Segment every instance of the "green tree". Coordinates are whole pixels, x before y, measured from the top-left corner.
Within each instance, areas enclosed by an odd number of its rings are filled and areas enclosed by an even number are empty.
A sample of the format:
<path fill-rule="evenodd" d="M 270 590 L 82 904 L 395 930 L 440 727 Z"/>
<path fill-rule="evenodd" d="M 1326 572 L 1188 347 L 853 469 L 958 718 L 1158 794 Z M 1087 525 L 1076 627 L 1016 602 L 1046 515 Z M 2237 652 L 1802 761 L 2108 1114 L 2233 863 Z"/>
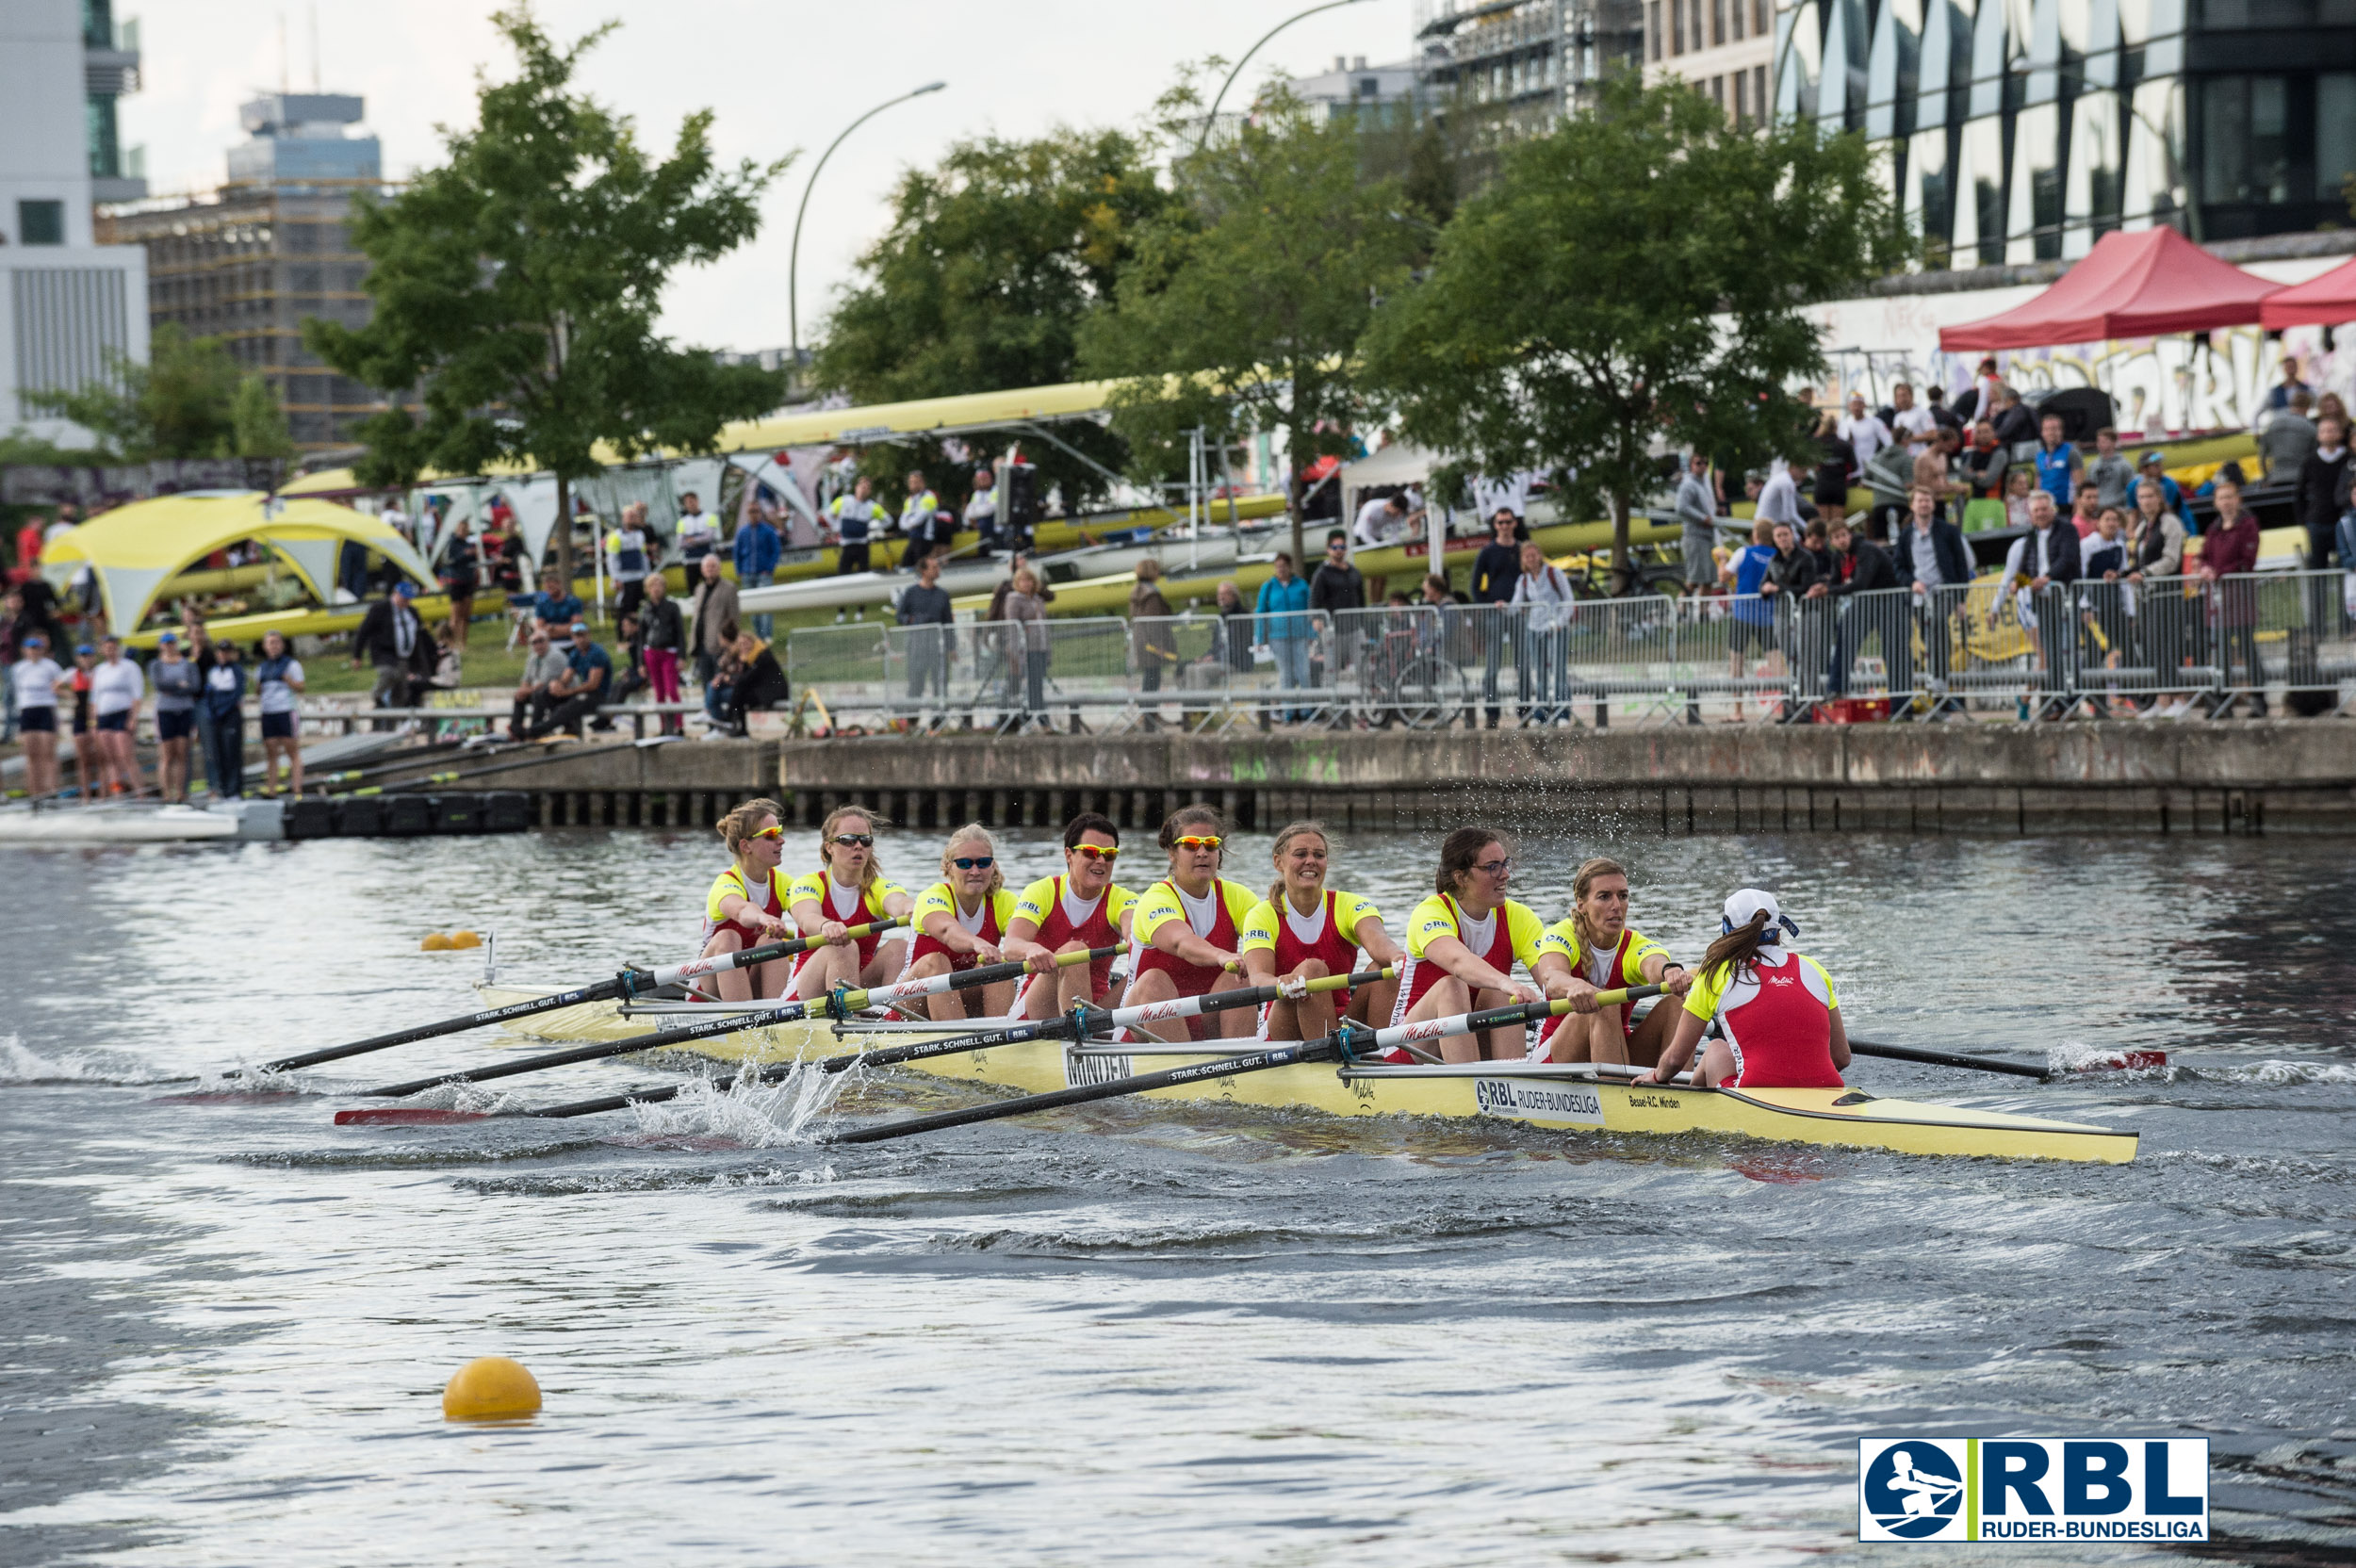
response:
<path fill-rule="evenodd" d="M 1784 384 L 1821 369 L 1820 332 L 1804 308 L 1905 263 L 1911 250 L 1862 139 L 1792 123 L 1759 132 L 1734 129 L 1717 106 L 1679 83 L 1645 88 L 1629 76 L 1605 83 L 1597 108 L 1506 151 L 1497 180 L 1458 208 L 1425 282 L 1387 302 L 1366 341 L 1368 368 L 1394 399 L 1404 434 L 1492 471 L 1551 470 L 1574 516 L 1608 507 L 1614 528 L 1614 567 L 1626 582 L 1630 509 L 1661 481 L 1662 447 L 1793 451 L 1805 416 Z"/>
<path fill-rule="evenodd" d="M 859 279 L 837 302 L 814 364 L 817 382 L 862 402 L 900 400 L 1066 383 L 1077 376 L 1077 335 L 1083 319 L 1110 299 L 1118 274 L 1131 258 L 1138 227 L 1166 209 L 1172 199 L 1154 172 L 1149 145 L 1121 132 L 1061 130 L 1033 140 L 977 139 L 956 144 L 937 167 L 907 172 L 893 195 L 892 226 L 859 260 Z M 1034 454 L 1043 480 L 1059 487 L 1070 510 L 1105 490 L 1097 467 L 1043 443 Z M 925 466 L 945 496 L 964 487 L 943 470 L 940 442 L 868 449 L 865 467 L 885 482 L 914 461 Z M 1055 434 L 1105 468 L 1119 470 L 1127 459 L 1121 440 L 1100 427 L 1072 421 Z"/>
<path fill-rule="evenodd" d="M 707 351 L 676 346 L 654 331 L 663 286 L 676 267 L 709 263 L 754 237 L 761 193 L 789 161 L 720 170 L 709 146 L 710 111 L 686 116 L 668 156 L 656 162 L 639 146 L 633 122 L 571 89 L 578 62 L 612 24 L 560 49 L 520 7 L 493 16 L 521 63 L 515 80 L 478 87 L 479 125 L 446 135 L 449 158 L 388 202 L 359 204 L 352 226 L 354 244 L 371 258 L 372 321 L 357 332 L 319 318 L 305 323 L 305 345 L 343 373 L 387 392 L 421 391 L 422 423 L 401 407 L 372 416 L 360 430 L 370 450 L 358 468 L 365 482 L 407 483 L 424 467 L 476 473 L 496 461 L 527 462 L 557 476 L 560 518 L 570 524 L 572 482 L 600 471 L 599 442 L 631 457 L 663 447 L 709 451 L 725 421 L 773 410 L 784 398 L 784 374 L 715 363 Z M 559 569 L 572 577 L 571 527 L 556 530 Z"/>
<path fill-rule="evenodd" d="M 1280 84 L 1237 135 L 1181 158 L 1174 172 L 1185 204 L 1148 224 L 1116 290 L 1117 307 L 1090 318 L 1082 330 L 1082 365 L 1089 374 L 1125 379 L 1115 399 L 1114 426 L 1156 465 L 1198 423 L 1222 440 L 1243 424 L 1284 433 L 1291 475 L 1327 453 L 1342 452 L 1368 407 L 1355 351 L 1380 296 L 1406 283 L 1408 266 L 1429 237 L 1429 224 L 1406 200 L 1396 178 L 1366 179 L 1357 134 L 1347 120 L 1319 126 Z M 1294 551 L 1302 549 L 1299 485 L 1287 482 Z M 1163 101 L 1174 117 L 1193 106 L 1187 84 Z"/>
<path fill-rule="evenodd" d="M 218 337 L 190 337 L 179 324 L 167 322 L 153 329 L 148 362 L 141 366 L 118 353 L 109 354 L 106 378 L 72 392 L 26 392 L 25 405 L 67 418 L 96 434 L 106 451 L 127 462 L 238 456 L 281 457 L 293 454 L 276 396 L 267 382 L 243 370 Z"/>

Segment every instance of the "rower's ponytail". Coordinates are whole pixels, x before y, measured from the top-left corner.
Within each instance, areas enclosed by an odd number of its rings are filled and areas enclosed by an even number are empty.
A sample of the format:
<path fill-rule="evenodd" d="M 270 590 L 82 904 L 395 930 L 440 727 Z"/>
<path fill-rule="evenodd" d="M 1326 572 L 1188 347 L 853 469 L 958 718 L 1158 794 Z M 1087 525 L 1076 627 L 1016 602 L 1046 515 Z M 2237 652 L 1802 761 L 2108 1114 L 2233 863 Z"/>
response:
<path fill-rule="evenodd" d="M 1330 836 L 1322 823 L 1314 819 L 1302 819 L 1287 824 L 1276 836 L 1272 850 L 1272 859 L 1279 873 L 1268 890 L 1267 901 L 1272 908 L 1281 910 L 1284 906 L 1284 881 L 1282 872 L 1284 851 L 1291 841 L 1301 836 L 1313 834 L 1326 841 L 1330 855 L 1331 844 Z"/>
<path fill-rule="evenodd" d="M 733 856 L 741 851 L 742 846 L 751 836 L 763 816 L 783 821 L 783 808 L 775 800 L 755 797 L 741 804 L 724 815 L 715 825 L 715 829 Z"/>
<path fill-rule="evenodd" d="M 1705 980 L 1722 968 L 1731 971 L 1730 978 L 1739 977 L 1742 972 L 1754 963 L 1760 949 L 1765 944 L 1770 927 L 1770 912 L 1761 908 L 1746 924 L 1720 937 L 1707 949 L 1697 974 Z"/>

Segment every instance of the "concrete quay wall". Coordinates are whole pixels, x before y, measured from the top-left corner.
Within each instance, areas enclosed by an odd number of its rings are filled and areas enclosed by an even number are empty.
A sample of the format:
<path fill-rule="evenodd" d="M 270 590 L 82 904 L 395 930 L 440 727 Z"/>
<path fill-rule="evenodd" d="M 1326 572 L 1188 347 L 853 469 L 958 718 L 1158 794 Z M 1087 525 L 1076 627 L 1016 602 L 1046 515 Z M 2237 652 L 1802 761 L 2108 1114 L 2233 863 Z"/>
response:
<path fill-rule="evenodd" d="M 905 826 L 1055 825 L 1081 808 L 1104 810 L 1126 826 L 1150 827 L 1177 804 L 1205 800 L 1249 828 L 1313 813 L 1345 825 L 1426 829 L 1526 812 L 1595 815 L 1666 833 L 1889 829 L 1914 832 L 2356 832 L 2356 724 L 2328 719 L 2223 723 L 1658 727 L 1616 730 L 1159 733 L 1002 738 L 981 734 L 566 747 L 464 786 L 532 791 L 543 823 L 704 827 L 738 798 L 773 793 L 807 825 L 836 805 L 855 801 Z"/>

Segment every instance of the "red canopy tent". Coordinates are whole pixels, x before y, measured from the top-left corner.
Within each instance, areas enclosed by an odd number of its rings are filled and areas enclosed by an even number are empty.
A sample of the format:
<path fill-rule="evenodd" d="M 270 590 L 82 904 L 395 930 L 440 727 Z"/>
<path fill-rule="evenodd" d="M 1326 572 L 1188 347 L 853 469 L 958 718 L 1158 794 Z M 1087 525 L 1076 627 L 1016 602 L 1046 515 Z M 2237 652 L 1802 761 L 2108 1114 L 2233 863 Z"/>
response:
<path fill-rule="evenodd" d="M 2086 256 L 2041 294 L 2006 313 L 1939 331 L 1941 350 L 1959 352 L 2041 347 L 2204 331 L 2259 322 L 2261 301 L 2282 287 L 2216 257 L 2167 226 L 2132 233 L 2114 232 L 2103 237 Z"/>
<path fill-rule="evenodd" d="M 2303 283 L 2284 287 L 2267 297 L 2261 310 L 2261 322 L 2266 329 L 2276 330 L 2303 325 L 2330 325 L 2356 321 L 2356 258 Z"/>

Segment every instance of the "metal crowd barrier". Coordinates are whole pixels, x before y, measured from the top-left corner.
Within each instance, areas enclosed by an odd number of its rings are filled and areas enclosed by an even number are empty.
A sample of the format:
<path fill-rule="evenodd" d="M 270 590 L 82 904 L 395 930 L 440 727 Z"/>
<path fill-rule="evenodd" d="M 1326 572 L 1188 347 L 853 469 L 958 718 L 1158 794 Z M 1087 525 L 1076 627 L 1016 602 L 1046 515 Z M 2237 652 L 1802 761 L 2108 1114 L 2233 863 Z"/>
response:
<path fill-rule="evenodd" d="M 1922 592 L 1905 589 L 1811 598 L 1718 595 L 1578 600 L 1563 606 L 1402 605 L 1273 617 L 1244 613 L 904 628 L 867 623 L 792 631 L 786 667 L 794 692 L 815 694 L 838 726 L 1125 728 L 1174 724 L 1201 730 L 1276 723 L 1428 728 L 1513 720 L 1524 726 L 1806 721 L 1838 701 L 1844 718 L 1929 719 L 2010 709 L 2014 717 L 2137 713 L 2183 703 L 2182 712 L 2216 712 L 2233 693 L 2311 693 L 2315 711 L 2356 702 L 2356 576 L 2331 571 L 2013 586 L 1989 579 Z"/>

